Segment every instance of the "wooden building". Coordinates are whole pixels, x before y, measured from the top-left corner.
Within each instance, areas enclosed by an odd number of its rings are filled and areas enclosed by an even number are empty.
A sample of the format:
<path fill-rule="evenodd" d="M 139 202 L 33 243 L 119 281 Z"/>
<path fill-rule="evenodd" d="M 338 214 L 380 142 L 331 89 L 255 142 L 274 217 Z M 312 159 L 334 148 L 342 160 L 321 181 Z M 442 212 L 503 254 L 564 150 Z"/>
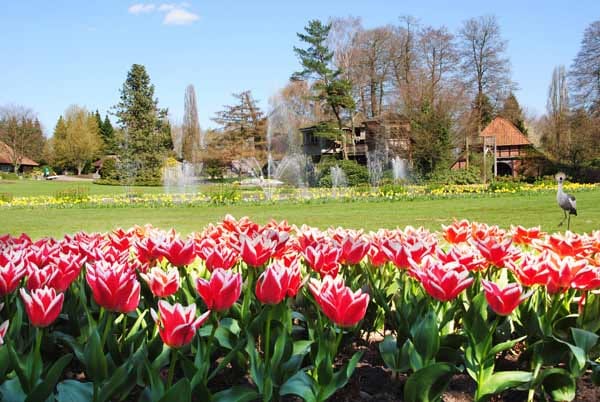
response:
<path fill-rule="evenodd" d="M 531 142 L 514 124 L 507 119 L 502 117 L 496 117 L 489 123 L 481 133 L 479 143 L 472 146 L 471 152 L 486 152 L 486 158 L 490 158 L 490 160 L 496 160 L 495 173 L 502 176 L 511 176 L 515 177 L 522 173 L 528 160 L 537 156 L 537 154 Z M 452 167 L 454 169 L 461 169 L 466 167 L 466 161 L 465 154 L 462 154 Z"/>
<path fill-rule="evenodd" d="M 387 113 L 380 118 L 364 120 L 355 126 L 353 131 L 351 127 L 343 127 L 346 139 L 348 158 L 363 164 L 367 164 L 367 153 L 379 151 L 382 155 L 393 156 L 399 156 L 408 161 L 412 160 L 410 132 L 410 122 L 405 116 L 393 113 Z M 315 134 L 319 126 L 313 125 L 301 128 L 303 150 L 306 155 L 311 156 L 314 162 L 318 162 L 322 156 L 328 155 L 341 156 L 342 152 L 342 146 L 341 141 L 335 141 Z"/>
<path fill-rule="evenodd" d="M 12 156 L 13 154 L 13 149 L 8 145 L 0 140 L 0 172 L 13 172 L 14 168 Z M 39 164 L 26 156 L 21 158 L 19 172 L 15 172 L 18 173 L 29 172 L 35 167 L 39 166 Z"/>

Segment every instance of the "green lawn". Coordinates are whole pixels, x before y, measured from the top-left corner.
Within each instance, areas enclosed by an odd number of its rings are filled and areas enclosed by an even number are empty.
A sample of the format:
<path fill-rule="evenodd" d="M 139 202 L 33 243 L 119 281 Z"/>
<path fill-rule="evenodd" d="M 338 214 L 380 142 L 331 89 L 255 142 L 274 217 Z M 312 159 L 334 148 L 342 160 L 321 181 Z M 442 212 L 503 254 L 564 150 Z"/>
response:
<path fill-rule="evenodd" d="M 424 226 L 432 230 L 439 230 L 441 224 L 449 224 L 453 218 L 474 220 L 509 228 L 511 224 L 527 226 L 541 226 L 543 230 L 550 232 L 566 229 L 566 225 L 561 228 L 557 226 L 563 215 L 556 203 L 554 194 L 537 195 L 505 195 L 487 198 L 472 198 L 441 200 L 425 200 L 390 202 L 340 202 L 332 201 L 324 203 L 302 204 L 255 205 L 154 208 L 44 209 L 0 209 L 0 233 L 18 234 L 24 232 L 35 238 L 46 236 L 60 236 L 81 230 L 92 231 L 104 231 L 119 227 L 129 227 L 133 225 L 150 223 L 161 228 L 173 228 L 185 233 L 201 230 L 206 224 L 220 221 L 227 213 L 239 217 L 246 215 L 262 224 L 271 218 L 286 219 L 291 223 L 299 225 L 304 223 L 322 228 L 337 226 L 370 229 L 403 227 L 407 225 Z M 587 232 L 600 229 L 600 191 L 584 191 L 577 194 L 579 216 L 572 218 L 571 230 L 578 232 Z"/>
<path fill-rule="evenodd" d="M 162 187 L 150 187 L 134 186 L 127 188 L 123 186 L 101 185 L 95 184 L 90 181 L 57 181 L 35 180 L 0 180 L 0 193 L 11 193 L 13 196 L 18 197 L 50 195 L 51 196 L 66 190 L 77 189 L 84 189 L 91 195 L 97 194 L 102 195 L 123 194 L 129 189 L 130 191 L 146 193 L 161 193 L 166 190 Z"/>

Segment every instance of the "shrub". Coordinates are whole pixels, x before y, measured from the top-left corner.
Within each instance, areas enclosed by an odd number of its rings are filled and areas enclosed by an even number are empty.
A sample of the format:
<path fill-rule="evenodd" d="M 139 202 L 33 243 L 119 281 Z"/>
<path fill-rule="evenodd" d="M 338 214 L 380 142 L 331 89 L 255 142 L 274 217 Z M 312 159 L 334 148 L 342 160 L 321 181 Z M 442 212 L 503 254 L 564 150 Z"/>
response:
<path fill-rule="evenodd" d="M 18 180 L 19 178 L 19 177 L 16 173 L 8 172 L 0 172 L 0 178 L 7 180 Z"/>
<path fill-rule="evenodd" d="M 119 173 L 117 167 L 117 162 L 115 158 L 106 158 L 102 163 L 102 167 L 100 171 L 100 175 L 101 179 L 106 180 L 119 180 Z"/>
<path fill-rule="evenodd" d="M 334 158 L 325 158 L 317 165 L 318 179 L 318 183 L 320 187 L 331 187 L 332 184 L 330 171 L 332 167 L 337 166 L 343 170 L 347 178 L 349 186 L 356 186 L 369 183 L 369 173 L 367 167 L 363 166 L 352 160 L 338 160 Z"/>
<path fill-rule="evenodd" d="M 1 193 L 0 194 L 0 200 L 1 202 L 5 202 L 7 203 L 12 201 L 14 197 L 14 196 L 12 193 L 8 192 L 3 192 Z"/>
<path fill-rule="evenodd" d="M 203 170 L 204 174 L 206 174 L 209 178 L 214 179 L 222 179 L 224 174 L 225 166 L 223 162 L 220 159 L 212 158 L 204 160 Z"/>
<path fill-rule="evenodd" d="M 441 184 L 439 185 L 457 184 L 461 185 L 468 184 L 474 184 L 481 183 L 480 171 L 479 167 L 472 166 L 467 169 L 459 169 L 455 170 L 447 169 L 435 172 L 431 175 L 428 181 L 431 184 Z"/>

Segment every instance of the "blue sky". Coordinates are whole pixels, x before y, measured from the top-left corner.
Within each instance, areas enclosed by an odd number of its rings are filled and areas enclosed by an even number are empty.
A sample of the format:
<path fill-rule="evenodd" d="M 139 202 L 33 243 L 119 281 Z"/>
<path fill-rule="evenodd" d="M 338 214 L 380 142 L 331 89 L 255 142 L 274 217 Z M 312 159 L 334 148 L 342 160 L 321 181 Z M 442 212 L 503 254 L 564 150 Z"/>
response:
<path fill-rule="evenodd" d="M 258 1 L 229 0 L 213 1 L 187 0 L 186 4 L 163 1 L 94 0 L 83 1 L 18 1 L 0 0 L 0 105 L 9 103 L 27 105 L 37 113 L 49 136 L 58 117 L 70 104 L 79 104 L 103 114 L 118 101 L 119 91 L 133 62 L 145 65 L 155 86 L 160 107 L 168 107 L 175 121 L 181 121 L 185 86 L 192 83 L 196 88 L 201 126 L 215 125 L 209 119 L 225 104 L 232 103 L 231 93 L 250 89 L 265 109 L 269 97 L 283 86 L 299 65 L 291 47 L 299 44 L 296 37 L 310 18 L 326 19 L 331 16 L 361 16 L 366 28 L 397 22 L 400 15 L 412 15 L 425 24 L 436 26 L 444 25 L 454 32 L 466 18 L 489 14 L 497 15 L 506 41 L 514 79 L 520 88 L 516 95 L 522 105 L 536 113 L 544 113 L 548 86 L 553 67 L 560 64 L 570 65 L 579 48 L 584 29 L 592 22 L 600 18 L 600 0 L 559 1 L 416 1 L 351 0 Z"/>

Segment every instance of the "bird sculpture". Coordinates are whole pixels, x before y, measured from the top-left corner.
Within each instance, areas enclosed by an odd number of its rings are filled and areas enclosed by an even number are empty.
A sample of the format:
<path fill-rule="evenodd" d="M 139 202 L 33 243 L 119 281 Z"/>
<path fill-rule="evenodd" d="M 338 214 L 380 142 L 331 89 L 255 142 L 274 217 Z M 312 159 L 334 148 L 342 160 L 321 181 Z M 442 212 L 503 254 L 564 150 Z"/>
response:
<path fill-rule="evenodd" d="M 558 226 L 562 226 L 567 219 L 567 230 L 570 230 L 570 216 L 573 215 L 577 216 L 576 202 L 576 198 L 573 196 L 564 192 L 563 189 L 563 183 L 566 179 L 566 175 L 562 172 L 558 172 L 555 177 L 558 183 L 557 198 L 558 205 L 560 206 L 564 213 L 564 217 Z"/>

